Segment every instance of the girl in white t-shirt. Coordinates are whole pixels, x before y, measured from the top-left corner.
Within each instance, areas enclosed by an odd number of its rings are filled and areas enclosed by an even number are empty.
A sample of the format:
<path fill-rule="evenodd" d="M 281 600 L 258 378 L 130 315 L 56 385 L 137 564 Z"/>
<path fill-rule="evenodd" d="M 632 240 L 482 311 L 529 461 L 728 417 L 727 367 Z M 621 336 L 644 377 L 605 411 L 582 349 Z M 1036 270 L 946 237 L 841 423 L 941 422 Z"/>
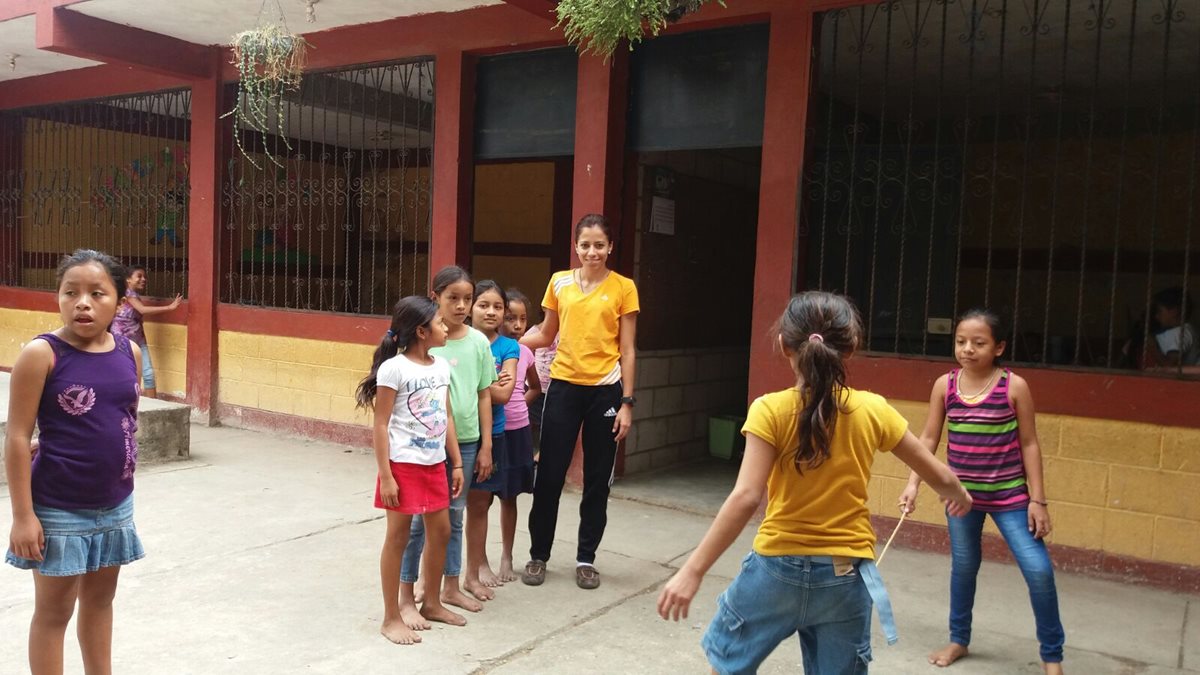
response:
<path fill-rule="evenodd" d="M 414 515 L 423 515 L 429 545 L 425 547 L 423 566 L 433 570 L 442 569 L 450 527 L 448 512 L 450 499 L 462 491 L 463 471 L 449 403 L 450 365 L 443 359 L 430 354 L 429 350 L 446 344 L 448 329 L 433 299 L 410 295 L 397 303 L 390 327 L 375 352 L 370 372 L 360 383 L 356 396 L 359 407 L 374 409 L 373 442 L 378 468 L 375 506 L 387 512 L 387 527 L 380 564 L 385 613 L 381 633 L 395 644 L 412 644 L 422 641 L 415 631 L 429 628 L 429 620 L 461 625 L 466 621 L 440 603 L 440 575 L 426 575 L 424 601 L 419 611 L 412 597 L 400 598 L 401 563 Z M 447 486 L 445 463 L 448 457 L 452 467 L 451 484 Z"/>

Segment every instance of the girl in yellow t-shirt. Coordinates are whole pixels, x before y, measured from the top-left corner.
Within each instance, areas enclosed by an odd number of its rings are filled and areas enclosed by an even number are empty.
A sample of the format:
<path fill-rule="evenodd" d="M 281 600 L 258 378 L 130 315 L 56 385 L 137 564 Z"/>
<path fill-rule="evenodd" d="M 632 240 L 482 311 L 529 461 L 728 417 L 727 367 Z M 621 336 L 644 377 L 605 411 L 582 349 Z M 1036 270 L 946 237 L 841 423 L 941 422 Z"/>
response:
<path fill-rule="evenodd" d="M 819 291 L 794 295 L 779 322 L 779 342 L 797 377 L 796 387 L 762 396 L 751 405 L 745 426 L 746 450 L 736 484 L 698 548 L 665 586 L 658 599 L 658 613 L 665 619 L 684 619 L 704 575 L 740 533 L 767 493 L 766 515 L 738 576 L 719 598 L 717 611 L 701 643 L 715 673 L 752 673 L 784 639 L 799 633 L 805 672 L 826 675 L 866 673 L 870 657 L 870 613 L 876 604 L 890 644 L 896 640 L 890 605 L 873 562 L 875 540 L 866 503 L 872 461 L 876 450 L 891 451 L 935 489 L 954 516 L 970 510 L 972 500 L 955 476 L 931 455 L 908 429 L 906 421 L 881 396 L 847 387 L 845 363 L 860 343 L 861 327 L 856 309 L 844 297 Z"/>
<path fill-rule="evenodd" d="M 542 416 L 540 454 L 529 521 L 531 541 L 530 558 L 521 577 L 525 585 L 542 585 L 554 538 L 560 497 L 581 427 L 584 462 L 583 490 L 575 576 L 578 587 L 591 590 L 600 586 L 600 576 L 593 562 L 606 525 L 607 500 L 619 442 L 631 428 L 634 399 L 635 336 L 639 302 L 634 282 L 608 269 L 607 261 L 613 246 L 608 222 L 602 215 L 584 215 L 575 228 L 575 249 L 582 267 L 553 274 L 542 303 L 545 317 L 539 331 L 523 336 L 521 343 L 533 350 L 549 347 L 557 336 L 561 336 L 553 363 Z"/>

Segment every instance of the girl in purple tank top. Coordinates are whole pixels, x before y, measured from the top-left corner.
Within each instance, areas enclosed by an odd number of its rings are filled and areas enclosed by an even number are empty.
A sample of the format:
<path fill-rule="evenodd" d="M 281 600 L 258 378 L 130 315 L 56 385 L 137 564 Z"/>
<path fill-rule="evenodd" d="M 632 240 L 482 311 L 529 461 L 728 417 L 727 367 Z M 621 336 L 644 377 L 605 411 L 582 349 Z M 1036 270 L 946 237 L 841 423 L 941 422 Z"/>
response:
<path fill-rule="evenodd" d="M 93 250 L 79 250 L 63 260 L 58 270 L 58 298 L 63 327 L 39 336 L 23 348 L 12 369 L 5 464 L 14 517 L 6 563 L 34 572 L 35 606 L 29 637 L 29 664 L 32 672 L 62 672 L 64 632 L 78 600 L 80 607 L 78 632 L 88 671 L 111 672 L 111 663 L 93 662 L 97 655 L 111 655 L 112 607 L 120 567 L 145 555 L 133 522 L 132 489 L 137 457 L 136 439 L 141 349 L 127 338 L 108 332 L 124 289 L 124 270 L 113 258 Z M 40 432 L 36 457 L 30 446 L 35 423 Z"/>
<path fill-rule="evenodd" d="M 952 558 L 950 589 L 949 644 L 929 655 L 929 663 L 943 668 L 968 655 L 977 575 L 982 557 L 982 531 L 985 519 L 990 516 L 1001 533 L 1028 585 L 1044 671 L 1049 675 L 1061 675 L 1065 636 L 1059 613 L 1053 569 L 1044 539 L 1051 531 L 1032 396 L 1026 380 L 997 364 L 1006 347 L 1000 319 L 988 310 L 970 310 L 959 319 L 955 331 L 955 357 L 961 367 L 936 380 L 930 400 L 930 411 L 921 440 L 930 451 L 937 451 L 944 421 L 948 429 L 947 446 L 948 464 L 975 501 L 972 510 L 963 516 L 947 516 Z M 914 511 L 920 478 L 913 474 L 899 500 L 902 511 Z"/>

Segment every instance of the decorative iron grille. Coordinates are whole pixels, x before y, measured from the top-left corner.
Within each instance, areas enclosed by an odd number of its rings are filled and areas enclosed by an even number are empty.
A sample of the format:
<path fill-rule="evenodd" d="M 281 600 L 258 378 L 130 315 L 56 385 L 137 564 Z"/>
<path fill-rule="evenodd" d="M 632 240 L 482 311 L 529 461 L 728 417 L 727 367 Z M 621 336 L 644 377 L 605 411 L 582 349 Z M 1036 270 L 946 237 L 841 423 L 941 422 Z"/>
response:
<path fill-rule="evenodd" d="M 433 61 L 423 60 L 306 74 L 299 91 L 286 96 L 281 106 L 283 135 L 264 135 L 245 129 L 227 127 L 229 158 L 223 178 L 222 301 L 245 305 L 366 314 L 387 314 L 402 295 L 427 292 L 428 246 L 431 224 L 431 157 L 433 138 Z M 235 132 L 251 156 L 240 154 Z"/>
<path fill-rule="evenodd" d="M 77 248 L 94 248 L 116 256 L 127 265 L 145 264 L 150 280 L 150 293 L 161 297 L 187 293 L 188 142 L 190 131 L 190 91 L 182 90 L 0 111 L 0 284 L 39 289 L 54 289 L 54 273 L 61 257 Z"/>
<path fill-rule="evenodd" d="M 865 316 L 868 349 L 890 353 L 951 355 L 948 321 L 970 306 L 989 306 L 1007 318 L 1012 330 L 1008 355 L 1016 361 L 1097 367 L 1137 367 L 1167 362 L 1155 353 L 1163 329 L 1154 296 L 1165 289 L 1183 289 L 1182 320 L 1186 327 L 1191 300 L 1187 295 L 1197 257 L 1192 245 L 1197 206 L 1197 153 L 1200 142 L 1200 13 L 1182 0 L 894 0 L 817 15 L 800 230 L 807 246 L 806 287 L 839 290 L 854 297 Z"/>

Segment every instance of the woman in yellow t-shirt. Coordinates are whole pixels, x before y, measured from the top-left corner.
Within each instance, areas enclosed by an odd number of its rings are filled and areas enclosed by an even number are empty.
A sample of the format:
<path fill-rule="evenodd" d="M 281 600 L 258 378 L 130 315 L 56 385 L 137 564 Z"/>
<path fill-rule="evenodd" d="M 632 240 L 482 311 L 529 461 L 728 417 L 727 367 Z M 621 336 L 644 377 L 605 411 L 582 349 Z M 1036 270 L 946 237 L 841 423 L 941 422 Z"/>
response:
<path fill-rule="evenodd" d="M 845 363 L 860 343 L 861 327 L 855 307 L 842 296 L 810 291 L 793 297 L 779 322 L 779 342 L 798 379 L 796 387 L 762 396 L 751 405 L 745 426 L 746 450 L 736 484 L 698 548 L 665 586 L 657 603 L 663 619 L 683 619 L 704 575 L 740 533 L 767 493 L 766 515 L 738 576 L 723 594 L 702 642 L 714 673 L 752 673 L 784 639 L 799 633 L 805 673 L 827 675 L 866 673 L 870 657 L 870 613 L 875 604 L 890 643 L 896 641 L 889 602 L 873 562 L 875 540 L 866 503 L 872 461 L 876 450 L 891 451 L 938 491 L 951 515 L 961 515 L 971 509 L 971 498 L 947 467 L 934 459 L 909 430 L 905 419 L 878 395 L 845 387 Z"/>
<path fill-rule="evenodd" d="M 618 444 L 631 428 L 634 393 L 636 320 L 639 310 L 638 293 L 633 281 L 607 268 L 607 261 L 614 245 L 606 217 L 595 214 L 583 216 L 574 229 L 575 250 L 582 267 L 553 274 L 542 302 L 545 317 L 539 331 L 527 334 L 520 342 L 533 350 L 550 346 L 558 335 L 559 341 L 544 404 L 540 453 L 529 521 L 531 540 L 530 558 L 521 577 L 525 585 L 542 585 L 554 538 L 561 492 L 581 428 L 584 459 L 584 480 L 575 577 L 578 587 L 591 590 L 600 586 L 600 576 L 594 565 L 595 555 L 605 529 L 607 504 Z"/>

